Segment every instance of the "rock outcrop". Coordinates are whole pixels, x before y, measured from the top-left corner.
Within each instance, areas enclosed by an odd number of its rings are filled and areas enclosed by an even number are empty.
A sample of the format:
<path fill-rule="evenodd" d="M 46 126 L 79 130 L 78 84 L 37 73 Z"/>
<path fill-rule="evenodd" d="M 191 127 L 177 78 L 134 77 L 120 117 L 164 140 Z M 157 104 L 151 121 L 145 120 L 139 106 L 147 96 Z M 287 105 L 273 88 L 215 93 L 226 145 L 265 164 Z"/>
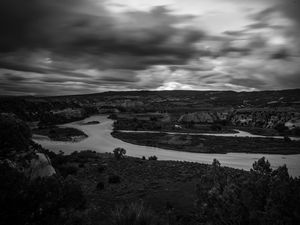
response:
<path fill-rule="evenodd" d="M 30 179 L 35 179 L 39 177 L 46 177 L 54 175 L 56 173 L 54 169 L 48 156 L 42 153 L 36 153 L 36 157 L 32 158 L 30 161 L 29 167 L 25 172 Z"/>

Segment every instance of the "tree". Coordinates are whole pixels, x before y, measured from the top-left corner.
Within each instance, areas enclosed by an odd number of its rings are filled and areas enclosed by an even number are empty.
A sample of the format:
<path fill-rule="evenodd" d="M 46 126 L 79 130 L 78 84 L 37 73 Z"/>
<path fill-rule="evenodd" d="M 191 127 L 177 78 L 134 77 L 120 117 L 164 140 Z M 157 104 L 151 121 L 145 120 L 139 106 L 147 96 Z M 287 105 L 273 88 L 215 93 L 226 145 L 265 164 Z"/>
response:
<path fill-rule="evenodd" d="M 125 149 L 121 148 L 115 148 L 113 152 L 116 159 L 119 160 L 125 157 L 126 151 Z"/>
<path fill-rule="evenodd" d="M 257 161 L 255 161 L 253 165 L 253 169 L 251 169 L 252 172 L 257 173 L 263 175 L 269 175 L 272 171 L 270 164 L 267 159 L 266 161 L 265 158 L 266 157 L 263 157 Z"/>
<path fill-rule="evenodd" d="M 74 219 L 73 216 L 78 214 L 84 205 L 85 203 L 85 198 L 79 182 L 75 178 L 69 177 L 66 179 L 56 176 L 34 179 L 36 180 L 31 180 L 18 170 L 0 162 L 0 191 L 1 225 L 3 222 L 7 225 L 28 224 L 36 225 L 41 224 L 47 225 L 54 224 L 58 225 L 69 224 L 69 221 Z"/>
<path fill-rule="evenodd" d="M 245 172 L 237 173 L 232 173 L 222 168 L 215 159 L 212 166 L 206 174 L 202 176 L 197 186 L 197 191 L 198 221 L 202 224 L 233 224 L 246 224 L 251 225 L 274 224 L 278 225 L 283 224 L 287 225 L 300 224 L 300 206 L 300 178 L 291 178 L 285 165 L 273 171 L 270 164 L 264 157 L 253 163 L 253 168 L 250 173 Z"/>
<path fill-rule="evenodd" d="M 0 156 L 5 156 L 11 152 L 11 150 L 18 151 L 27 150 L 29 145 L 31 141 L 31 133 L 30 129 L 27 125 L 26 123 L 19 119 L 13 114 L 2 113 L 1 115 L 0 113 L 0 147 L 1 151 L 0 152 Z"/>
<path fill-rule="evenodd" d="M 288 130 L 288 126 L 287 128 L 284 124 L 280 123 L 278 124 L 275 126 L 274 125 L 274 129 L 278 131 L 280 133 L 282 133 Z"/>
<path fill-rule="evenodd" d="M 148 160 L 157 160 L 157 157 L 155 155 L 153 156 L 148 157 Z"/>

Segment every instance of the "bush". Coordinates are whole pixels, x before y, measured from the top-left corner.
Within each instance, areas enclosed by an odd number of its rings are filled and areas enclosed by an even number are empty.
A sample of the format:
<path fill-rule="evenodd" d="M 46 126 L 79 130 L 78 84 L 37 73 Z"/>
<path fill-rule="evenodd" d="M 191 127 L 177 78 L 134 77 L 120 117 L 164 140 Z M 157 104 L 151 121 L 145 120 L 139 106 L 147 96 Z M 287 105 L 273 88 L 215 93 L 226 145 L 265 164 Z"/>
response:
<path fill-rule="evenodd" d="M 222 126 L 219 124 L 214 123 L 214 125 L 213 123 L 210 127 L 212 131 L 221 131 L 222 130 Z"/>
<path fill-rule="evenodd" d="M 77 166 L 80 168 L 84 168 L 85 166 L 85 164 L 83 163 L 81 163 Z"/>
<path fill-rule="evenodd" d="M 54 224 L 59 225 L 67 224 L 69 220 L 72 221 L 72 215 L 78 214 L 80 209 L 82 209 L 85 203 L 85 199 L 82 190 L 78 181 L 70 176 L 66 179 L 55 176 L 43 178 L 39 178 L 35 180 L 30 180 L 17 170 L 6 165 L 0 165 L 0 191 L 1 225 L 3 221 L 6 225 L 27 224 L 39 224 L 50 225 Z"/>
<path fill-rule="evenodd" d="M 142 202 L 138 203 L 132 203 L 128 205 L 118 205 L 112 213 L 112 217 L 113 223 L 115 225 L 150 225 L 157 224 L 156 221 L 156 216 L 153 212 L 153 211 L 148 208 L 144 206 Z"/>
<path fill-rule="evenodd" d="M 29 145 L 31 141 L 31 131 L 29 127 L 28 127 L 26 123 L 19 119 L 13 114 L 1 113 L 0 116 L 0 156 L 4 157 L 8 157 L 6 156 L 11 153 L 11 150 L 18 150 L 16 151 L 28 150 Z"/>
<path fill-rule="evenodd" d="M 64 181 L 63 186 L 62 197 L 63 195 L 63 201 L 61 201 L 65 204 L 65 208 L 69 208 L 82 209 L 86 203 L 83 192 L 80 185 L 79 181 L 75 178 L 73 176 L 69 175 Z"/>
<path fill-rule="evenodd" d="M 107 166 L 101 165 L 100 164 L 97 168 L 98 172 L 101 173 L 104 171 L 105 171 L 106 167 Z"/>
<path fill-rule="evenodd" d="M 148 160 L 157 160 L 157 157 L 155 155 L 153 156 L 148 157 Z"/>
<path fill-rule="evenodd" d="M 222 168 L 216 160 L 208 173 L 200 178 L 200 182 L 197 186 L 197 192 L 198 220 L 199 224 L 246 224 L 250 225 L 277 224 L 286 224 L 284 225 L 300 224 L 299 208 L 300 200 L 300 182 L 299 178 L 290 178 L 286 166 L 283 166 L 273 171 L 270 164 L 264 157 L 253 164 L 253 168 L 250 173 L 241 173 L 231 172 Z"/>
<path fill-rule="evenodd" d="M 69 175 L 73 175 L 77 174 L 78 170 L 78 168 L 76 166 L 67 164 L 63 164 L 63 165 L 57 167 L 58 170 L 63 177 L 67 177 Z"/>
<path fill-rule="evenodd" d="M 279 125 L 278 123 L 275 127 L 274 125 L 274 129 L 278 131 L 280 133 L 282 133 L 288 130 L 288 126 L 287 128 L 284 124 L 279 123 Z"/>
<path fill-rule="evenodd" d="M 98 191 L 99 190 L 103 190 L 104 188 L 104 183 L 100 181 L 101 182 L 98 182 L 96 187 Z"/>
<path fill-rule="evenodd" d="M 291 130 L 291 131 L 293 135 L 300 136 L 300 127 L 296 127 Z"/>
<path fill-rule="evenodd" d="M 287 137 L 289 136 L 284 136 L 284 141 L 287 142 L 291 142 L 292 141 L 291 138 Z"/>
<path fill-rule="evenodd" d="M 124 158 L 125 154 L 126 154 L 126 150 L 122 148 L 115 148 L 113 152 L 116 159 L 119 160 L 123 158 Z"/>
<path fill-rule="evenodd" d="M 110 175 L 108 178 L 108 182 L 113 184 L 118 183 L 122 182 L 121 181 L 120 177 L 117 175 Z"/>

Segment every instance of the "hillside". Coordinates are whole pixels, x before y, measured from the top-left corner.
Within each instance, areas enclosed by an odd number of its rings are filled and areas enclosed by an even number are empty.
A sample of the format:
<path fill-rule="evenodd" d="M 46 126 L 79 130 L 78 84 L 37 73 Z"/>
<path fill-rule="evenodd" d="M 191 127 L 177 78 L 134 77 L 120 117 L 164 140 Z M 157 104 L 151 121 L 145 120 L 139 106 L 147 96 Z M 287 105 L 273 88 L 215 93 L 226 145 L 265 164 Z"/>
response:
<path fill-rule="evenodd" d="M 95 108 L 104 110 L 114 108 L 120 111 L 129 111 L 142 112 L 155 111 L 180 112 L 190 112 L 206 110 L 219 110 L 259 108 L 274 108 L 278 109 L 287 107 L 291 110 L 300 111 L 300 89 L 292 89 L 294 90 L 271 91 L 245 92 L 223 91 L 142 91 L 108 92 L 94 94 L 51 97 L 29 97 L 31 96 L 18 97 L 4 96 L 0 97 L 0 112 L 12 112 L 21 118 L 27 120 L 38 120 L 42 114 L 51 110 L 59 110 L 67 108 L 85 108 L 92 111 Z"/>

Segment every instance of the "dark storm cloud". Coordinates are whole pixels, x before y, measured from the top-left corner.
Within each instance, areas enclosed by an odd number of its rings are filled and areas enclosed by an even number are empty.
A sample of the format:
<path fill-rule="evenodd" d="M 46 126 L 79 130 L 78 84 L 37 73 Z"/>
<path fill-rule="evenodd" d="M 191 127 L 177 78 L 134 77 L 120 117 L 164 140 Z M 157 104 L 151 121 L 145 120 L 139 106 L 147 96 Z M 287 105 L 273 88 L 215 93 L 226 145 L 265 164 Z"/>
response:
<path fill-rule="evenodd" d="M 300 27 L 300 15 L 299 11 L 300 7 L 300 2 L 297 0 L 291 0 L 289 1 L 283 1 L 281 5 L 278 6 L 278 10 L 282 10 L 282 11 L 287 17 L 291 19 L 297 24 L 298 28 Z"/>
<path fill-rule="evenodd" d="M 252 29 L 257 29 L 269 27 L 269 24 L 260 22 L 259 23 L 255 23 L 248 25 L 247 24 L 247 28 Z"/>
<path fill-rule="evenodd" d="M 42 73 L 46 73 L 48 72 L 44 69 L 29 65 L 26 65 L 18 63 L 10 62 L 0 61 L 0 68 L 16 70 L 17 71 L 29 72 Z"/>
<path fill-rule="evenodd" d="M 3 75 L 4 79 L 9 80 L 7 81 L 18 82 L 23 81 L 27 79 L 21 76 L 16 75 L 8 73 L 4 73 Z"/>
<path fill-rule="evenodd" d="M 268 23 L 265 23 L 268 18 L 270 18 L 271 15 L 275 13 L 280 13 L 284 16 L 292 20 L 295 24 L 297 29 L 294 30 L 299 33 L 300 23 L 300 15 L 299 11 L 300 5 L 300 1 L 296 0 L 287 0 L 283 1 L 278 1 L 277 4 L 272 7 L 270 7 L 259 12 L 255 14 L 251 15 L 252 18 L 260 22 L 255 25 L 258 26 L 263 24 L 268 25 Z M 252 25 L 255 27 L 251 27 L 256 28 L 254 24 Z"/>
<path fill-rule="evenodd" d="M 5 91 L 9 93 L 9 89 L 22 92 L 29 91 L 30 87 L 29 83 L 47 88 L 56 89 L 60 92 L 64 87 L 73 91 L 89 91 L 92 87 L 96 92 L 98 87 L 114 87 L 118 85 L 123 88 L 141 87 L 137 84 L 140 80 L 137 76 L 136 71 L 142 71 L 156 65 L 183 65 L 201 53 L 193 46 L 204 38 L 205 32 L 191 27 L 176 26 L 192 19 L 195 16 L 185 15 L 175 15 L 165 6 L 155 7 L 148 11 L 131 10 L 120 13 L 114 13 L 108 10 L 105 6 L 106 1 L 84 0 L 30 0 L 26 1 L 14 0 L 0 0 L 0 24 L 1 28 L 0 43 L 0 68 L 11 70 L 10 75 L 5 77 L 5 83 L 0 86 Z M 11 83 L 14 76 L 23 77 L 24 79 L 13 85 Z M 37 88 L 30 92 L 45 94 L 44 90 Z M 53 94 L 50 90 L 48 94 Z"/>
<path fill-rule="evenodd" d="M 232 36 L 240 36 L 245 34 L 245 30 L 241 30 L 239 31 L 225 31 L 224 34 Z"/>
<path fill-rule="evenodd" d="M 288 60 L 290 56 L 290 54 L 287 49 L 282 48 L 275 52 L 271 55 L 271 59 L 286 60 Z"/>
<path fill-rule="evenodd" d="M 251 51 L 251 49 L 246 47 L 247 46 L 243 47 L 238 47 L 228 46 L 224 46 L 226 47 L 222 48 L 220 53 L 222 54 L 220 55 L 226 55 L 232 53 L 239 53 L 241 55 L 248 55 Z"/>
<path fill-rule="evenodd" d="M 108 68 L 143 69 L 150 65 L 155 64 L 159 61 L 163 63 L 174 64 L 183 63 L 192 57 L 197 53 L 193 45 L 203 37 L 203 32 L 192 29 L 185 29 L 175 28 L 174 25 L 193 17 L 190 16 L 177 16 L 173 15 L 164 6 L 153 8 L 150 12 L 134 11 L 123 13 L 124 20 L 129 19 L 128 23 L 123 23 L 119 26 L 112 14 L 106 10 L 102 5 L 97 4 L 97 11 L 93 9 L 95 2 L 91 1 L 75 0 L 76 1 L 66 0 L 31 0 L 27 1 L 11 0 L 2 0 L 0 4 L 0 18 L 2 30 L 0 40 L 0 50 L 9 52 L 21 49 L 35 50 L 36 49 L 45 49 L 56 55 L 76 61 L 77 56 L 81 58 L 86 55 L 90 55 L 99 58 L 92 61 L 88 58 L 85 62 L 93 66 L 103 69 Z M 177 41 L 171 41 L 176 37 Z"/>

